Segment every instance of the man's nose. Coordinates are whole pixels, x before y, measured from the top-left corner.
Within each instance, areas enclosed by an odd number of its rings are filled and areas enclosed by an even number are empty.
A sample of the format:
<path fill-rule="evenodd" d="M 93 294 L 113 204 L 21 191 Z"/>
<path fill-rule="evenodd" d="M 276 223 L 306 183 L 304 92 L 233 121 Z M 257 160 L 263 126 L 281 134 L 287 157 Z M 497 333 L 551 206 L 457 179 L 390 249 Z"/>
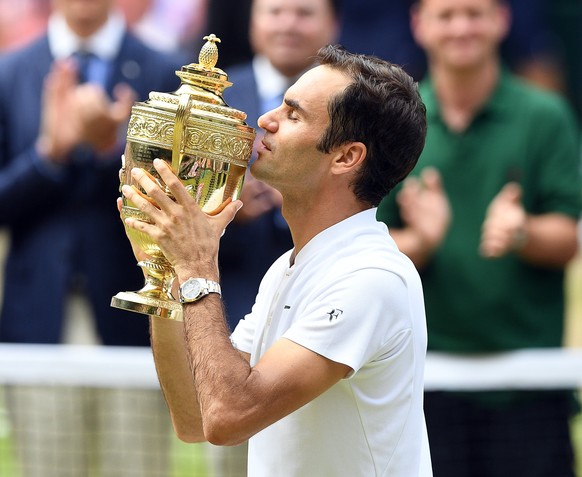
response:
<path fill-rule="evenodd" d="M 277 129 L 276 111 L 280 108 L 276 108 L 272 110 L 265 113 L 259 117 L 258 122 L 258 126 L 266 131 L 273 132 Z"/>

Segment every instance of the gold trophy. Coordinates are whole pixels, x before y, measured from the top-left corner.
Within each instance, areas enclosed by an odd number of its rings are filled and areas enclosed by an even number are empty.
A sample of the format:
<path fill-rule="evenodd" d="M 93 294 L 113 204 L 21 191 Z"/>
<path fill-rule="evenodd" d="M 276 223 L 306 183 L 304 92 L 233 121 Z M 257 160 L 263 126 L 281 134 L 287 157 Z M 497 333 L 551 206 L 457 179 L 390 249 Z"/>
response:
<path fill-rule="evenodd" d="M 215 67 L 218 57 L 217 43 L 221 40 L 212 34 L 203 38 L 207 41 L 200 51 L 198 64 L 194 63 L 184 66 L 176 73 L 181 79 L 181 86 L 173 93 L 150 92 L 148 101 L 134 103 L 128 127 L 127 143 L 122 161 L 121 185 L 139 186 L 126 171 L 136 167 L 148 171 L 171 196 L 153 166 L 153 160 L 157 158 L 167 161 L 204 212 L 211 214 L 218 212 L 226 203 L 237 198 L 243 185 L 244 175 L 250 158 L 256 131 L 245 123 L 246 114 L 228 106 L 222 98 L 223 89 L 232 86 L 225 71 Z M 138 291 L 121 292 L 112 297 L 111 306 L 131 311 L 182 321 L 182 306 L 173 296 L 171 290 L 176 273 L 157 245 L 149 235 L 126 227 L 127 232 L 133 242 L 151 258 L 137 264 L 145 270 L 145 286 Z M 134 217 L 147 221 L 147 217 L 127 199 L 122 197 L 122 218 Z"/>

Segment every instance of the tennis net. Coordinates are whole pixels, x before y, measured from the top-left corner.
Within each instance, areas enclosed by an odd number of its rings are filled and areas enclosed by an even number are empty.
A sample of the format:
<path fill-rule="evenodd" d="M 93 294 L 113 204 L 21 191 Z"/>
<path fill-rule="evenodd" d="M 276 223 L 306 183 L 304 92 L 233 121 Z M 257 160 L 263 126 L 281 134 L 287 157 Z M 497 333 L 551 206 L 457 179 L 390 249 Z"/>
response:
<path fill-rule="evenodd" d="M 130 348 L 87 345 L 22 345 L 0 344 L 0 476 L 13 477 L 211 477 L 225 477 L 213 471 L 212 458 L 213 448 L 206 444 L 185 444 L 178 441 L 171 430 L 168 412 L 161 395 L 150 349 L 144 348 Z M 491 355 L 454 356 L 430 352 L 427 359 L 425 386 L 427 390 L 529 390 L 582 389 L 582 349 L 565 348 L 527 350 Z M 578 415 L 572 422 L 573 438 L 578 456 L 582 456 L 582 418 Z M 228 475 L 237 475 L 235 470 Z"/>

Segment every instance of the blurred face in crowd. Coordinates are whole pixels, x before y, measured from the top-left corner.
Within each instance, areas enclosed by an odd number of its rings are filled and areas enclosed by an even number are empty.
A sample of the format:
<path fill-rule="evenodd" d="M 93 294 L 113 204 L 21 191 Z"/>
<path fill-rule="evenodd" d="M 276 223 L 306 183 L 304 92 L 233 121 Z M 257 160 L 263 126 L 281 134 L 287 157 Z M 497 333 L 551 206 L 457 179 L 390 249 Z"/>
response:
<path fill-rule="evenodd" d="M 126 20 L 129 25 L 133 25 L 140 21 L 143 16 L 152 8 L 153 4 L 153 0 L 115 0 L 115 4 L 116 4 L 124 15 Z"/>
<path fill-rule="evenodd" d="M 413 10 L 412 17 L 412 29 L 417 43 L 424 48 L 430 61 L 433 66 L 462 70 L 471 69 L 478 67 L 491 60 L 496 61 L 498 47 L 508 31 L 510 20 L 509 10 L 502 1 L 494 0 L 420 0 Z"/>
<path fill-rule="evenodd" d="M 66 20 L 70 28 L 76 33 L 81 36 L 89 36 L 99 29 L 107 20 L 110 11 L 113 6 L 113 0 L 53 0 L 53 9 L 60 12 Z"/>
<path fill-rule="evenodd" d="M 289 77 L 298 75 L 313 63 L 313 57 L 320 47 L 336 41 L 338 30 L 338 22 L 331 4 L 331 0 L 254 0 L 251 15 L 250 40 L 254 51 L 267 57 L 270 61 L 280 72 Z"/>

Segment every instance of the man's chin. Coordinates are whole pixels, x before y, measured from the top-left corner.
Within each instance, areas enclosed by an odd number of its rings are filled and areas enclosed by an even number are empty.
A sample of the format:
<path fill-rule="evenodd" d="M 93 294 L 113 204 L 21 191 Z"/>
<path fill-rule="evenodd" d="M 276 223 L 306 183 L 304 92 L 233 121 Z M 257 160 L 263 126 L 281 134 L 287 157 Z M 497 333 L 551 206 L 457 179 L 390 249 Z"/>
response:
<path fill-rule="evenodd" d="M 269 176 L 261 165 L 261 161 L 258 157 L 249 167 L 249 171 L 252 176 L 256 179 L 265 183 L 269 185 Z"/>
<path fill-rule="evenodd" d="M 261 160 L 257 157 L 251 164 L 248 169 L 248 170 L 252 176 L 256 179 L 261 180 L 258 176 L 260 176 L 260 165 L 256 164 Z"/>

